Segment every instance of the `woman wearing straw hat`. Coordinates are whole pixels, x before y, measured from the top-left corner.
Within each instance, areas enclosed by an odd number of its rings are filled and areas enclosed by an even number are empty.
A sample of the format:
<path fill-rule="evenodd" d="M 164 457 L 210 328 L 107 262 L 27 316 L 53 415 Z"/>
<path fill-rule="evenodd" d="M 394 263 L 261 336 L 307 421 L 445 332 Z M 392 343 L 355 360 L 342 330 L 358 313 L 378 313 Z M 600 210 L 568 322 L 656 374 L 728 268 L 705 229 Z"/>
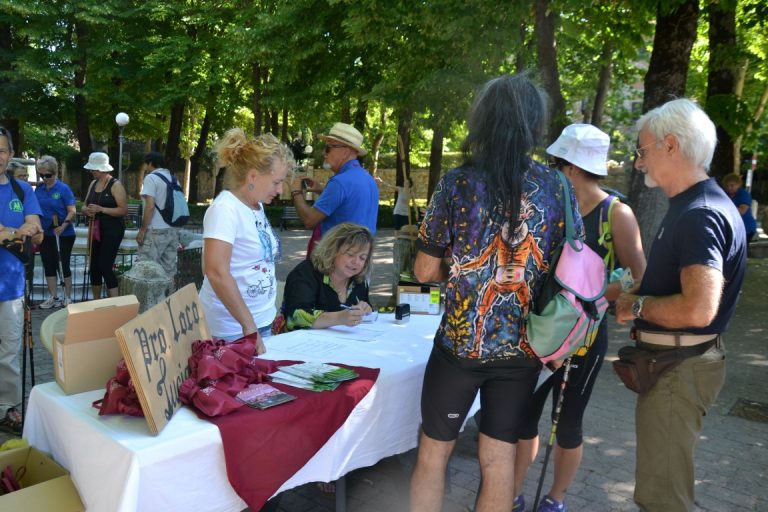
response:
<path fill-rule="evenodd" d="M 600 179 L 608 175 L 606 164 L 610 142 L 609 136 L 594 126 L 587 124 L 573 124 L 566 127 L 558 138 L 546 151 L 555 159 L 552 166 L 562 171 L 572 183 L 584 225 L 587 245 L 605 259 L 608 273 L 620 264 L 632 270 L 632 278 L 640 279 L 645 271 L 646 262 L 637 221 L 631 209 L 600 188 Z M 536 512 L 563 512 L 567 509 L 564 500 L 565 492 L 571 485 L 579 468 L 583 452 L 582 423 L 584 413 L 607 349 L 607 321 L 604 319 L 590 348 L 573 356 L 557 426 L 557 443 L 555 449 L 554 478 L 551 488 L 539 505 Z M 523 413 L 515 462 L 515 512 L 525 510 L 522 492 L 527 470 L 535 457 L 538 444 L 538 423 L 548 396 L 553 393 L 553 415 L 565 374 L 565 367 L 560 367 L 536 392 Z M 614 302 L 622 290 L 620 281 L 613 281 L 606 289 L 605 298 Z"/>
<path fill-rule="evenodd" d="M 125 232 L 124 218 L 127 213 L 127 196 L 124 186 L 108 173 L 113 171 L 107 153 L 95 152 L 90 154 L 89 159 L 84 168 L 92 172 L 92 180 L 81 212 L 91 219 L 89 231 L 90 263 L 89 270 L 94 300 L 102 297 L 102 282 L 106 284 L 108 295 L 112 297 L 118 296 L 118 281 L 113 269 L 116 257 Z"/>

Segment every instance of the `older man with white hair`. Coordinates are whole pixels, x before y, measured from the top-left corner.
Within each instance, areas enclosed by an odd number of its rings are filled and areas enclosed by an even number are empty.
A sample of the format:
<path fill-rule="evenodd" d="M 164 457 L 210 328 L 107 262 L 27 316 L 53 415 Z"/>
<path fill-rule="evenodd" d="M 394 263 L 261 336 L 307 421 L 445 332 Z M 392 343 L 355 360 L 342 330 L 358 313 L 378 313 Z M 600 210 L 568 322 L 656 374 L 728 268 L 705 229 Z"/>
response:
<path fill-rule="evenodd" d="M 692 511 L 694 507 L 694 451 L 703 417 L 718 395 L 725 379 L 725 355 L 722 338 L 734 313 L 745 273 L 747 248 L 743 222 L 729 197 L 708 174 L 716 142 L 715 126 L 700 107 L 688 99 L 676 99 L 648 112 L 637 121 L 639 132 L 636 168 L 646 174 L 646 185 L 660 188 L 669 199 L 669 207 L 651 247 L 647 268 L 637 291 L 620 295 L 616 304 L 616 317 L 619 322 L 635 321 L 632 331 L 637 348 L 651 352 L 658 361 L 673 356 L 682 362 L 664 372 L 650 390 L 639 395 L 636 410 L 637 455 L 634 500 L 644 512 Z"/>

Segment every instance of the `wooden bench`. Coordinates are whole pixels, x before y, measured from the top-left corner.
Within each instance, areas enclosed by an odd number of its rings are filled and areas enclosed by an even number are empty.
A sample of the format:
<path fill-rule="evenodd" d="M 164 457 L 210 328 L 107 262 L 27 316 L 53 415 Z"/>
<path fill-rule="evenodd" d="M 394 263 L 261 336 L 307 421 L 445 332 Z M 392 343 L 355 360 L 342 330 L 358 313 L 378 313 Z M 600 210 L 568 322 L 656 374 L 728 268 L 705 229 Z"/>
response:
<path fill-rule="evenodd" d="M 295 221 L 303 224 L 303 223 L 297 212 L 295 207 L 291 206 L 284 206 L 280 220 L 280 231 L 286 230 L 288 221 Z"/>

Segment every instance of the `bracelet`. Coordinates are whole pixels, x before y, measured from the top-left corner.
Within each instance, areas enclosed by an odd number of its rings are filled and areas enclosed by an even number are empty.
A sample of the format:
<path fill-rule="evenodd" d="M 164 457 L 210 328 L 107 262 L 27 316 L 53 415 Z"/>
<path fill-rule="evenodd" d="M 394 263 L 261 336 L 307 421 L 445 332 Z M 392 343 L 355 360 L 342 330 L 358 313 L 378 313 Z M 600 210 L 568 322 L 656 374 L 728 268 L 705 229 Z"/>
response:
<path fill-rule="evenodd" d="M 291 192 L 291 198 L 295 198 L 296 196 L 301 195 L 304 193 L 302 190 L 295 190 Z"/>

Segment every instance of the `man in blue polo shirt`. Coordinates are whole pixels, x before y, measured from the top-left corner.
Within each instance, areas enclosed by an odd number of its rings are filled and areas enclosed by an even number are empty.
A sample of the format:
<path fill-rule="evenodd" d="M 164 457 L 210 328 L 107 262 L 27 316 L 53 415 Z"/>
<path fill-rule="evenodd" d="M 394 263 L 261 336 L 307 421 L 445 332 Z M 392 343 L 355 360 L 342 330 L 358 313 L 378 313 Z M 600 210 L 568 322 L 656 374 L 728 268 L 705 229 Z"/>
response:
<path fill-rule="evenodd" d="M 22 243 L 25 238 L 37 236 L 42 233 L 39 217 L 41 211 L 33 190 L 26 182 L 16 180 L 17 187 L 11 183 L 11 177 L 4 171 L 13 154 L 12 138 L 9 131 L 0 126 L 0 242 L 2 246 L 0 250 L 0 338 L 0 429 L 15 434 L 21 434 L 22 419 L 17 407 L 22 402 L 19 363 L 19 353 L 22 341 L 23 305 L 25 267 L 21 257 L 23 253 Z"/>
<path fill-rule="evenodd" d="M 352 126 L 344 123 L 335 123 L 328 135 L 319 137 L 326 142 L 323 168 L 331 170 L 334 174 L 327 183 L 317 201 L 311 206 L 305 201 L 300 179 L 295 179 L 292 184 L 291 193 L 297 213 L 306 227 L 311 229 L 320 224 L 320 236 L 336 225 L 346 222 L 351 222 L 365 226 L 375 235 L 378 211 L 379 193 L 377 184 L 371 175 L 362 167 L 357 158 L 368 153 L 362 146 L 363 135 Z M 321 190 L 311 183 L 310 190 L 317 191 Z"/>

